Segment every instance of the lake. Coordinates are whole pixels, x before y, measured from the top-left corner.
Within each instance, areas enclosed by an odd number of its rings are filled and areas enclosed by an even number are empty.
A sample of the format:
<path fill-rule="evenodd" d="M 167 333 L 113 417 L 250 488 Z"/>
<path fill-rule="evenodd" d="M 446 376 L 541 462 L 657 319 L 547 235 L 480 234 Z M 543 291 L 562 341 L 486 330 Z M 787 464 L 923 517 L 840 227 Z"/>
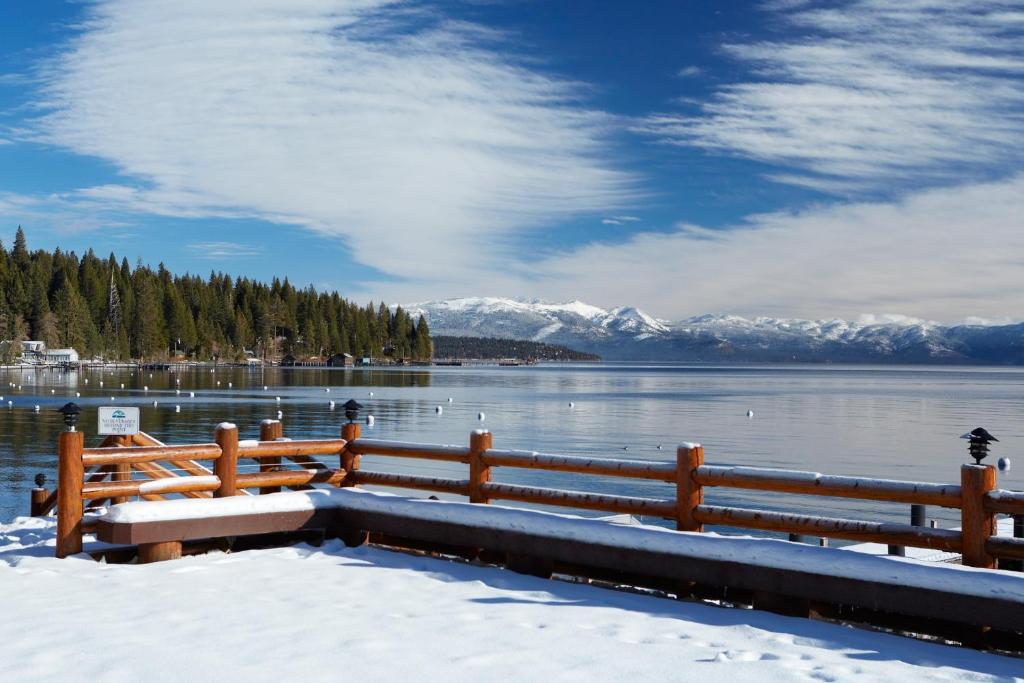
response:
<path fill-rule="evenodd" d="M 90 445 L 96 444 L 97 405 L 141 406 L 143 430 L 167 443 L 212 442 L 215 424 L 227 420 L 238 424 L 242 438 L 257 438 L 260 421 L 282 412 L 286 436 L 297 438 L 336 436 L 344 419 L 341 403 L 355 397 L 375 419 L 374 427 L 363 426 L 363 435 L 379 438 L 468 445 L 470 431 L 483 427 L 493 431 L 495 447 L 637 459 L 674 460 L 675 445 L 685 440 L 703 443 L 707 463 L 807 469 L 824 473 L 959 483 L 959 466 L 968 460 L 965 442 L 957 437 L 975 426 L 984 426 L 998 438 L 989 460 L 1016 456 L 1024 442 L 1024 369 L 989 368 L 822 366 L 717 366 L 621 363 L 566 365 L 324 369 L 197 368 L 174 372 L 90 369 L 79 371 L 0 369 L 0 522 L 26 513 L 34 474 L 44 472 L 52 489 L 56 476 L 55 441 L 63 426 L 56 408 L 73 399 L 85 408 L 80 423 Z M 910 518 L 906 505 L 706 489 L 708 502 L 897 521 Z M 599 478 L 496 468 L 494 480 L 657 497 L 672 497 L 673 486 L 653 482 Z M 363 468 L 465 478 L 465 466 L 367 457 Z M 1024 460 L 1018 468 L 998 474 L 1001 488 L 1024 489 Z M 935 508 L 928 511 L 943 526 L 952 526 L 959 513 Z"/>

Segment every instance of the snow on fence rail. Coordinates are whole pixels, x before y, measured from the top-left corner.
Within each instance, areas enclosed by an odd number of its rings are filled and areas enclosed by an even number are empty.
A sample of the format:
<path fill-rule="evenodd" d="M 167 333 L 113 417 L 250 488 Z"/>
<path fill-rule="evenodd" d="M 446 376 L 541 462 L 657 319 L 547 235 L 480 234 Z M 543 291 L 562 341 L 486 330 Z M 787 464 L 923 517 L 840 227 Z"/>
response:
<path fill-rule="evenodd" d="M 837 476 L 802 471 L 706 465 L 700 444 L 681 444 L 675 462 L 580 457 L 494 448 L 491 432 L 473 431 L 468 447 L 361 438 L 359 424 L 344 424 L 340 439 L 286 440 L 280 421 L 266 420 L 261 424 L 259 440 L 239 441 L 236 426 L 225 422 L 216 428 L 215 443 L 168 446 L 143 433 L 130 437 L 109 437 L 97 448 L 86 449 L 82 432 L 65 432 L 59 437 L 59 488 L 52 494 L 38 488 L 32 495 L 33 514 L 45 514 L 57 503 L 59 558 L 82 551 L 84 503 L 125 502 L 132 496 L 161 501 L 168 493 L 198 498 L 271 493 L 287 488 L 302 490 L 317 484 L 339 487 L 373 485 L 465 495 L 471 503 L 487 504 L 493 500 L 509 500 L 542 505 L 655 516 L 674 521 L 679 531 L 701 532 L 706 524 L 925 548 L 962 553 L 964 565 L 995 568 L 998 559 L 1024 559 L 1024 540 L 996 537 L 996 513 L 1024 515 L 1024 493 L 997 490 L 993 466 L 963 465 L 960 485 Z M 961 510 L 961 531 L 703 504 L 705 487 L 728 487 L 786 494 L 812 495 L 940 506 Z M 504 467 L 520 468 L 609 477 L 637 478 L 674 484 L 674 497 L 646 498 L 517 485 L 492 481 L 493 470 Z M 371 471 L 361 468 L 362 454 L 468 464 L 468 478 L 462 479 Z M 258 462 L 258 472 L 239 472 L 239 458 Z M 333 463 L 318 461 L 314 456 L 337 458 Z M 196 461 L 211 460 L 211 469 Z"/>

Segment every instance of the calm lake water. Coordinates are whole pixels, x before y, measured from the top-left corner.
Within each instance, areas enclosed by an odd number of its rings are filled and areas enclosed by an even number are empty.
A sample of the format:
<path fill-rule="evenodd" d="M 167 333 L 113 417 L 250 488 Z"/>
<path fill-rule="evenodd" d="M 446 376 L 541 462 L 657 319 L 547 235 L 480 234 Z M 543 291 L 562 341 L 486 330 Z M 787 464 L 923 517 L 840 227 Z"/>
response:
<path fill-rule="evenodd" d="M 282 412 L 286 436 L 297 438 L 336 436 L 344 419 L 341 407 L 332 411 L 327 402 L 356 398 L 376 420 L 363 434 L 380 438 L 455 444 L 468 443 L 470 432 L 482 426 L 494 432 L 495 447 L 532 449 L 553 453 L 660 460 L 674 459 L 674 446 L 683 441 L 702 442 L 708 463 L 806 469 L 825 473 L 955 483 L 966 457 L 966 443 L 957 437 L 975 426 L 984 426 L 1000 439 L 990 459 L 1017 456 L 1024 444 L 1024 369 L 795 366 L 701 366 L 603 363 L 591 365 L 362 369 L 194 369 L 181 372 L 0 370 L 0 522 L 26 513 L 34 474 L 44 471 L 52 487 L 56 477 L 55 441 L 63 423 L 54 409 L 73 399 L 85 408 L 80 424 L 89 444 L 96 444 L 97 405 L 141 406 L 143 430 L 168 443 L 211 442 L 215 425 L 227 419 L 239 425 L 242 438 L 257 438 L 260 421 Z M 907 506 L 836 499 L 783 496 L 707 488 L 707 501 L 873 519 L 907 520 Z M 494 480 L 657 497 L 672 497 L 671 485 L 504 469 L 496 470 Z M 364 457 L 364 468 L 465 478 L 464 466 Z M 1002 488 L 1024 489 L 1024 461 L 999 476 Z M 955 512 L 932 509 L 928 513 L 946 527 L 957 519 Z"/>

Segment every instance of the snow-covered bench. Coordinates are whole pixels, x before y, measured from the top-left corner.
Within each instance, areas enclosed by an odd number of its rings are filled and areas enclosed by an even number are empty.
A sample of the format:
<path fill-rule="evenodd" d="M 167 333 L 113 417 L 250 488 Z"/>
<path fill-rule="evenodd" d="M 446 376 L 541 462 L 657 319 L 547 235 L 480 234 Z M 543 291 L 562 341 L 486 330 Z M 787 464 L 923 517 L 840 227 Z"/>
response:
<path fill-rule="evenodd" d="M 1024 628 L 1024 574 L 861 554 L 770 539 L 677 532 L 654 526 L 630 526 L 543 511 L 385 495 L 348 488 L 216 499 L 131 503 L 115 506 L 99 523 L 100 540 L 127 543 L 156 543 L 289 528 L 313 522 L 340 534 L 360 537 L 364 531 L 446 547 L 471 548 L 536 559 L 550 567 L 605 571 L 612 575 L 653 578 L 682 587 L 690 583 L 752 594 L 756 596 L 771 596 L 928 619 L 962 625 L 984 626 L 1020 633 Z"/>

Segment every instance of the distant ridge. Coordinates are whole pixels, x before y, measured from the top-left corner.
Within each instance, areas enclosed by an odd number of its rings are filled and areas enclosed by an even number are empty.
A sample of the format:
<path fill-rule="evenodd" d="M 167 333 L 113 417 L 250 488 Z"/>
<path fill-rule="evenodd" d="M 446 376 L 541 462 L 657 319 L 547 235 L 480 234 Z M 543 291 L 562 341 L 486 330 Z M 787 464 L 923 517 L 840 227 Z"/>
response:
<path fill-rule="evenodd" d="M 681 361 L 902 363 L 1024 365 L 1024 323 L 1001 325 L 947 325 L 896 316 L 859 322 L 839 320 L 811 320 L 707 314 L 675 322 L 657 319 L 634 307 L 605 309 L 575 300 L 564 303 L 489 297 L 471 297 L 426 302 L 403 306 L 413 316 L 424 315 L 434 335 L 507 338 L 561 345 L 598 355 L 607 360 L 664 360 Z"/>

